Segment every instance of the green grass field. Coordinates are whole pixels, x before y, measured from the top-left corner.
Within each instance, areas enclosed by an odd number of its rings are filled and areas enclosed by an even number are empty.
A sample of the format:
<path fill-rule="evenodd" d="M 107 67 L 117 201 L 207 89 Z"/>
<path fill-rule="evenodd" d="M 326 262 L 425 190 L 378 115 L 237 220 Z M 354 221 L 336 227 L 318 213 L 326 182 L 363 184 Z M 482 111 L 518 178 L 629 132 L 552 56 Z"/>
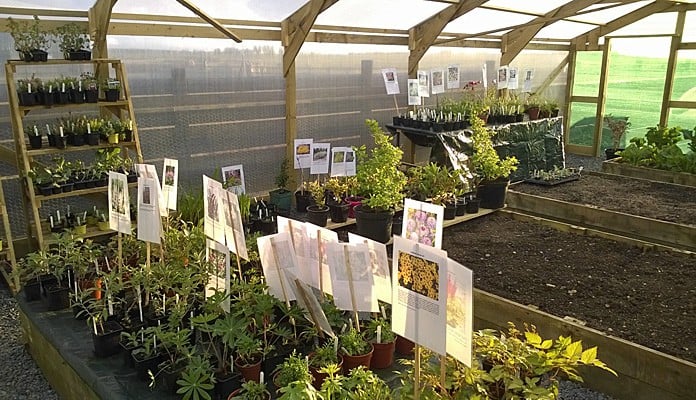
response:
<path fill-rule="evenodd" d="M 610 66 L 605 113 L 617 116 L 628 116 L 632 125 L 625 140 L 635 136 L 643 136 L 647 128 L 656 125 L 659 121 L 667 63 L 666 59 L 627 56 L 613 53 L 610 57 Z M 578 95 L 597 96 L 601 64 L 601 52 L 582 52 L 578 54 L 573 94 Z M 585 145 L 591 145 L 594 126 L 595 104 L 576 103 L 572 105 L 570 143 Z M 672 96 L 672 100 L 696 101 L 696 60 L 692 59 L 678 60 Z M 696 110 L 672 109 L 669 120 L 669 126 L 679 125 L 684 128 L 693 129 L 696 124 Z M 611 141 L 609 131 L 605 129 L 601 148 L 610 147 Z"/>

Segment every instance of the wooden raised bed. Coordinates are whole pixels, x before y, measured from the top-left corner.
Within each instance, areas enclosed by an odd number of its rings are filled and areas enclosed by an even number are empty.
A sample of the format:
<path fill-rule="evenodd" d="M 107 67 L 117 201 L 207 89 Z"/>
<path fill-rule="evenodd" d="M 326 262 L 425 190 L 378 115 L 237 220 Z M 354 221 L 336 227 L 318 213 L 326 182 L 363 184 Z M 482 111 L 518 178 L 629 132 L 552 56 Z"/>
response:
<path fill-rule="evenodd" d="M 538 216 L 630 237 L 689 251 L 696 251 L 696 226 L 663 221 L 616 211 L 612 211 L 592 206 L 558 200 L 514 191 L 514 184 L 507 194 L 506 200 L 508 208 Z"/>
<path fill-rule="evenodd" d="M 620 158 L 609 160 L 602 162 L 602 171 L 606 173 L 621 175 L 652 180 L 661 182 L 672 183 L 683 185 L 696 187 L 696 175 L 688 173 L 667 171 L 651 168 L 635 166 L 619 162 Z"/>

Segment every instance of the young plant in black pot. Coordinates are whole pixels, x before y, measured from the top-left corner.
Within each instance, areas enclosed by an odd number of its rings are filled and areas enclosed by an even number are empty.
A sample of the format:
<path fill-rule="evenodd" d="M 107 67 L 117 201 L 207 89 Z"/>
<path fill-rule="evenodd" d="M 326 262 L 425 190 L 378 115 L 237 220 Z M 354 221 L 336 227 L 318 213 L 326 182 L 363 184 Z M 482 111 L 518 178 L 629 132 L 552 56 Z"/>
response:
<path fill-rule="evenodd" d="M 326 227 L 329 213 L 329 208 L 325 202 L 325 190 L 318 180 L 308 182 L 308 189 L 311 194 L 313 200 L 313 204 L 307 207 L 307 221 L 317 226 Z"/>
<path fill-rule="evenodd" d="M 33 20 L 16 20 L 11 17 L 8 18 L 8 27 L 15 43 L 14 45 L 15 49 L 19 54 L 21 60 L 28 62 L 32 62 L 47 61 L 47 51 L 50 45 L 49 38 L 49 33 L 41 29 L 40 21 L 37 15 L 33 15 Z"/>
<path fill-rule="evenodd" d="M 269 192 L 270 199 L 270 203 L 275 205 L 279 212 L 285 212 L 290 211 L 292 203 L 292 192 L 286 188 L 290 178 L 289 174 L 290 160 L 285 157 L 281 163 L 279 171 L 275 178 L 275 183 L 278 188 Z"/>
<path fill-rule="evenodd" d="M 54 43 L 58 43 L 61 51 L 66 60 L 91 60 L 90 43 L 90 39 L 87 30 L 78 26 L 75 22 L 57 27 L 54 32 Z"/>
<path fill-rule="evenodd" d="M 28 136 L 31 149 L 41 149 L 42 145 L 42 141 L 43 137 L 37 125 L 28 125 L 24 127 L 24 131 Z"/>
<path fill-rule="evenodd" d="M 216 381 L 212 369 L 213 369 L 208 359 L 199 355 L 192 356 L 181 374 L 181 378 L 177 381 L 178 389 L 176 393 L 183 396 L 183 399 L 200 400 L 198 399 L 210 400 L 212 390 Z"/>
<path fill-rule="evenodd" d="M 339 223 L 346 222 L 350 205 L 344 200 L 348 189 L 348 185 L 345 178 L 333 177 L 326 182 L 324 186 L 329 197 L 326 202 L 330 210 L 330 214 L 332 222 Z"/>
<path fill-rule="evenodd" d="M 403 192 L 406 182 L 406 177 L 398 168 L 401 162 L 403 151 L 391 143 L 391 137 L 382 130 L 375 120 L 366 120 L 367 125 L 373 137 L 375 146 L 368 152 L 365 146 L 355 149 L 358 163 L 356 177 L 357 181 L 358 193 L 365 197 L 361 205 L 355 208 L 357 231 L 359 235 L 384 243 L 390 241 L 392 220 L 396 208 L 403 205 Z"/>
<path fill-rule="evenodd" d="M 613 159 L 619 157 L 619 153 L 624 149 L 621 146 L 621 141 L 631 124 L 628 117 L 615 117 L 611 114 L 609 114 L 604 116 L 603 120 L 604 124 L 611 130 L 612 147 L 605 149 L 606 160 Z"/>
<path fill-rule="evenodd" d="M 32 76 L 32 78 L 23 79 L 17 80 L 17 91 L 19 103 L 20 106 L 33 106 L 39 103 L 39 89 L 41 85 L 41 80 Z"/>

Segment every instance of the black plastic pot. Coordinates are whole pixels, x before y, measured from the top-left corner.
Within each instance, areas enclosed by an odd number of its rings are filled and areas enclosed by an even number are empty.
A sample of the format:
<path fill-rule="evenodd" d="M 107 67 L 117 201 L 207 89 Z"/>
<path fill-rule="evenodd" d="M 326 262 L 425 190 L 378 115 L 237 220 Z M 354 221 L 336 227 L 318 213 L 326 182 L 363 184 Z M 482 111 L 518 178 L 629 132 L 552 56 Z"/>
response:
<path fill-rule="evenodd" d="M 120 350 L 120 335 L 123 330 L 122 326 L 117 321 L 108 320 L 103 325 L 103 332 L 96 334 L 92 333 L 92 339 L 94 347 L 94 353 L 96 357 L 103 358 L 111 356 L 118 353 Z"/>
<path fill-rule="evenodd" d="M 89 145 L 94 146 L 99 145 L 99 134 L 95 133 L 89 133 L 91 134 L 86 134 L 84 135 L 86 143 Z"/>
<path fill-rule="evenodd" d="M 36 95 L 34 92 L 30 93 L 26 92 L 18 92 L 18 94 L 19 102 L 20 106 L 31 106 L 36 105 L 37 101 Z"/>
<path fill-rule="evenodd" d="M 477 187 L 477 197 L 480 201 L 480 207 L 490 209 L 497 209 L 505 206 L 505 201 L 509 179 L 505 178 L 492 181 L 481 182 Z"/>
<path fill-rule="evenodd" d="M 42 136 L 40 135 L 36 135 L 34 136 L 29 136 L 29 140 L 30 146 L 33 149 L 41 149 L 42 147 Z"/>
<path fill-rule="evenodd" d="M 39 103 L 43 105 L 50 106 L 54 105 L 54 97 L 53 92 L 47 92 L 43 90 L 42 89 L 39 93 Z"/>
<path fill-rule="evenodd" d="M 394 212 L 393 210 L 377 212 L 370 211 L 366 211 L 364 206 L 360 205 L 355 208 L 356 225 L 358 235 L 383 243 L 387 243 L 391 238 L 393 216 Z"/>
<path fill-rule="evenodd" d="M 455 219 L 456 215 L 456 204 L 452 203 L 447 203 L 445 204 L 444 205 L 444 219 L 447 220 L 451 220 Z"/>
<path fill-rule="evenodd" d="M 68 92 L 66 92 L 58 91 L 54 92 L 54 102 L 57 104 L 67 104 L 69 101 L 69 96 Z"/>
<path fill-rule="evenodd" d="M 83 104 L 85 101 L 84 96 L 84 92 L 77 89 L 70 89 L 69 94 L 69 101 L 72 103 L 79 104 Z"/>
<path fill-rule="evenodd" d="M 311 196 L 309 192 L 303 192 L 300 191 L 296 192 L 295 191 L 296 207 L 297 212 L 303 213 L 306 212 L 308 206 L 312 204 L 312 200 Z"/>
<path fill-rule="evenodd" d="M 330 211 L 330 217 L 332 222 L 338 223 L 342 223 L 347 221 L 349 210 L 350 207 L 348 203 L 343 202 L 338 204 L 332 203 L 328 204 Z"/>
<path fill-rule="evenodd" d="M 134 367 L 136 372 L 136 376 L 142 381 L 149 382 L 150 378 L 148 372 L 151 371 L 155 375 L 158 371 L 158 366 L 162 359 L 159 354 L 153 354 L 145 359 L 138 354 L 135 349 L 133 353 Z"/>
<path fill-rule="evenodd" d="M 72 134 L 72 145 L 77 146 L 81 146 L 85 145 L 85 135 L 83 134 Z"/>
<path fill-rule="evenodd" d="M 461 198 L 457 198 L 455 206 L 456 208 L 455 215 L 458 216 L 462 216 L 466 214 L 466 200 L 467 199 L 459 197 Z"/>
<path fill-rule="evenodd" d="M 606 160 L 609 160 L 614 159 L 620 157 L 620 155 L 616 153 L 623 151 L 625 149 L 619 148 L 616 149 L 612 148 L 608 148 L 606 149 L 605 150 L 605 154 Z"/>
<path fill-rule="evenodd" d="M 56 285 L 48 285 L 45 290 L 46 292 L 46 297 L 45 299 L 48 311 L 54 311 L 66 309 L 70 306 L 69 299 L 69 288 Z"/>
<path fill-rule="evenodd" d="M 41 283 L 37 280 L 33 280 L 26 283 L 23 287 L 25 298 L 28 302 L 35 301 L 41 299 Z"/>
<path fill-rule="evenodd" d="M 88 103 L 97 103 L 98 101 L 98 91 L 99 90 L 95 89 L 84 90 L 85 102 Z"/>
<path fill-rule="evenodd" d="M 470 214 L 474 214 L 479 212 L 480 204 L 480 200 L 476 198 L 471 198 L 467 200 L 467 202 L 465 208 L 466 213 Z"/>
<path fill-rule="evenodd" d="M 120 90 L 116 89 L 108 89 L 106 90 L 105 91 L 105 101 L 110 102 L 115 102 L 119 100 L 120 92 Z"/>
<path fill-rule="evenodd" d="M 126 344 L 122 343 L 124 342 L 119 342 L 120 349 L 123 356 L 123 360 L 124 366 L 130 368 L 134 368 L 134 360 L 132 354 L 132 352 L 136 349 L 140 347 Z"/>
<path fill-rule="evenodd" d="M 63 149 L 67 147 L 67 136 L 54 136 L 55 142 L 55 147 L 59 149 Z"/>
<path fill-rule="evenodd" d="M 307 221 L 313 224 L 322 227 L 326 227 L 330 211 L 330 207 L 324 206 L 311 205 L 306 208 L 307 214 Z"/>

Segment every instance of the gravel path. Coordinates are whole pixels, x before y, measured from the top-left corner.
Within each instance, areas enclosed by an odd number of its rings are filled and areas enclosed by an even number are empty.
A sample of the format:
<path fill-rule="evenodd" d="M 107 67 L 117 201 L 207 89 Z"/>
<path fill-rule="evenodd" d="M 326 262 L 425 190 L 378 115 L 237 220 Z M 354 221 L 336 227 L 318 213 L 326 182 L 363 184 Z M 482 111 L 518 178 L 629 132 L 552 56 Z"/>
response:
<path fill-rule="evenodd" d="M 18 319 L 18 314 L 15 301 L 2 281 L 0 288 L 0 400 L 59 400 L 59 396 L 50 386 L 33 360 L 24 347 Z"/>

